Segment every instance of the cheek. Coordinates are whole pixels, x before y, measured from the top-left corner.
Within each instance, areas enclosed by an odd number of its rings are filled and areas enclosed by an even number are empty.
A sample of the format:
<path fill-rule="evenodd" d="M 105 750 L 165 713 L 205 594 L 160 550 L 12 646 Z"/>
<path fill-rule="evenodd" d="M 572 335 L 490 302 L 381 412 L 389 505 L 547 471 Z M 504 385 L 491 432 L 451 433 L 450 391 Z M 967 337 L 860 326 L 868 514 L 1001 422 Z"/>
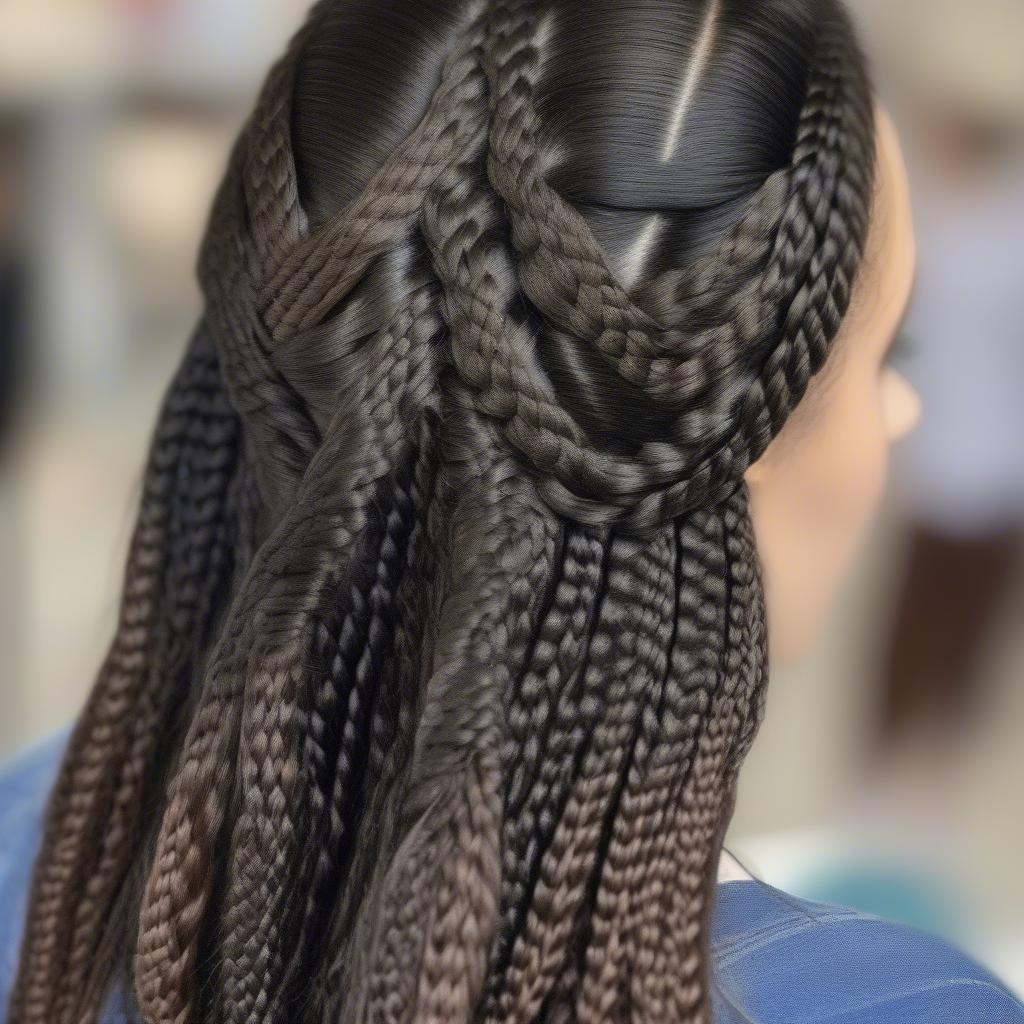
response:
<path fill-rule="evenodd" d="M 850 564 L 880 499 L 888 463 L 888 442 L 877 382 L 866 378 L 858 385 L 848 380 L 831 395 L 777 463 L 771 482 L 754 495 L 755 527 L 760 519 L 759 539 L 765 570 L 775 660 L 788 661 L 802 654 L 814 639 L 828 605 Z"/>
<path fill-rule="evenodd" d="M 877 390 L 865 387 L 844 415 L 836 415 L 830 429 L 822 433 L 820 450 L 816 453 L 815 466 L 807 479 L 806 492 L 809 520 L 807 527 L 829 551 L 818 551 L 840 570 L 844 569 L 878 505 L 886 477 L 888 462 L 888 441 L 884 417 Z"/>

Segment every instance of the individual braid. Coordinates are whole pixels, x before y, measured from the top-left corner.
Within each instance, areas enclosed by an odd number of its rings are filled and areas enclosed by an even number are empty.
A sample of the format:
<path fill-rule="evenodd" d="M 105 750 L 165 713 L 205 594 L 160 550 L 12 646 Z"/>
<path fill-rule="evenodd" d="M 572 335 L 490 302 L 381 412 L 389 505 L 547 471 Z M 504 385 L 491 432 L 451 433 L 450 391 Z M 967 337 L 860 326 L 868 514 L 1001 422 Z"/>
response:
<path fill-rule="evenodd" d="M 421 549 L 426 547 L 424 509 L 428 508 L 436 469 L 432 455 L 435 426 L 430 422 L 424 427 L 411 474 L 396 489 L 394 511 L 382 547 L 381 562 L 394 561 L 401 566 L 401 575 L 396 589 L 394 605 L 388 609 L 395 632 L 394 643 L 373 708 L 372 724 L 370 728 L 367 770 L 369 776 L 384 785 L 390 776 L 388 765 L 397 735 L 407 735 L 418 670 L 418 653 L 422 640 L 410 634 L 406 624 L 422 620 L 422 615 L 413 612 L 423 604 L 421 580 L 429 574 L 417 572 L 410 578 L 410 567 L 421 563 Z M 362 670 L 372 674 L 372 665 Z"/>
<path fill-rule="evenodd" d="M 723 508 L 725 539 L 729 572 L 729 629 L 727 649 L 730 661 L 729 668 L 743 680 L 744 689 L 738 700 L 745 716 L 730 759 L 730 771 L 735 777 L 753 741 L 764 717 L 767 689 L 768 663 L 768 633 L 760 566 L 746 492 L 740 490 Z"/>

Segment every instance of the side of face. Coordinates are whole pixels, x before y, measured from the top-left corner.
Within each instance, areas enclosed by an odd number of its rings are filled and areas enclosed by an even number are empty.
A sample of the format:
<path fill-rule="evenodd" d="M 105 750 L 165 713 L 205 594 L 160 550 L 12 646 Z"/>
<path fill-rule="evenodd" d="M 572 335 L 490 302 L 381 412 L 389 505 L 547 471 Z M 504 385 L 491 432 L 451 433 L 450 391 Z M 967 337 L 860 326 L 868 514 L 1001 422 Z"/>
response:
<path fill-rule="evenodd" d="M 819 631 L 826 610 L 854 556 L 883 492 L 890 445 L 915 426 L 920 410 L 918 398 L 904 378 L 888 365 L 888 355 L 908 304 L 915 269 L 915 250 L 907 176 L 895 128 L 884 111 L 877 111 L 877 159 L 875 194 L 864 259 L 849 310 L 828 363 L 765 454 L 746 473 L 756 538 L 764 572 L 771 660 L 785 664 L 804 653 Z"/>

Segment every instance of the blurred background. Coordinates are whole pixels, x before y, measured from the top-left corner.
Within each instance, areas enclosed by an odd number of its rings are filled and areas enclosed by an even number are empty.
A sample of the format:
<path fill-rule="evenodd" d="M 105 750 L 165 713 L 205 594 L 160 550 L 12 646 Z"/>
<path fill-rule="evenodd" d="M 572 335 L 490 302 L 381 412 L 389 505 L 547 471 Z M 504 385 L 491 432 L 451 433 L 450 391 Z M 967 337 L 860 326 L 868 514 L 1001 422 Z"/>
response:
<path fill-rule="evenodd" d="M 882 99 L 893 113 L 908 152 L 920 249 L 918 281 L 901 358 L 927 409 L 921 428 L 896 453 L 891 492 L 861 562 L 812 658 L 795 670 L 774 674 L 766 721 L 742 776 L 740 800 L 727 844 L 754 873 L 791 892 L 859 907 L 948 934 L 1024 994 L 1024 599 L 1024 33 L 1024 5 L 1015 0 L 852 0 Z M 84 698 L 111 633 L 144 454 L 160 397 L 200 308 L 192 266 L 207 210 L 228 150 L 262 76 L 307 7 L 304 0 L 4 0 L 0 7 L 0 757 L 8 756 L 70 719 Z"/>

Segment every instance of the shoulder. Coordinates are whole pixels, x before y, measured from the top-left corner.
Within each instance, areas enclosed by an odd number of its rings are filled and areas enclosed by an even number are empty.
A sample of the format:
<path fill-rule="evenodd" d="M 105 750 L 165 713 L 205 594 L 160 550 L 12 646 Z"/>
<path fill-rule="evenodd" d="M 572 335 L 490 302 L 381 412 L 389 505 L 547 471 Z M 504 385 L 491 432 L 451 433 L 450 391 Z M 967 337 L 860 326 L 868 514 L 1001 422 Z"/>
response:
<path fill-rule="evenodd" d="M 713 992 L 716 1024 L 894 1024 L 1024 1024 L 1024 1005 L 995 977 L 952 944 L 936 936 L 855 910 L 796 898 L 761 881 L 732 881 L 718 886 L 712 931 Z"/>
<path fill-rule="evenodd" d="M 2 1019 L 16 965 L 33 863 L 41 838 L 43 819 L 48 798 L 55 781 L 68 734 L 68 730 L 63 730 L 30 747 L 25 753 L 0 763 L 0 1019 Z"/>

